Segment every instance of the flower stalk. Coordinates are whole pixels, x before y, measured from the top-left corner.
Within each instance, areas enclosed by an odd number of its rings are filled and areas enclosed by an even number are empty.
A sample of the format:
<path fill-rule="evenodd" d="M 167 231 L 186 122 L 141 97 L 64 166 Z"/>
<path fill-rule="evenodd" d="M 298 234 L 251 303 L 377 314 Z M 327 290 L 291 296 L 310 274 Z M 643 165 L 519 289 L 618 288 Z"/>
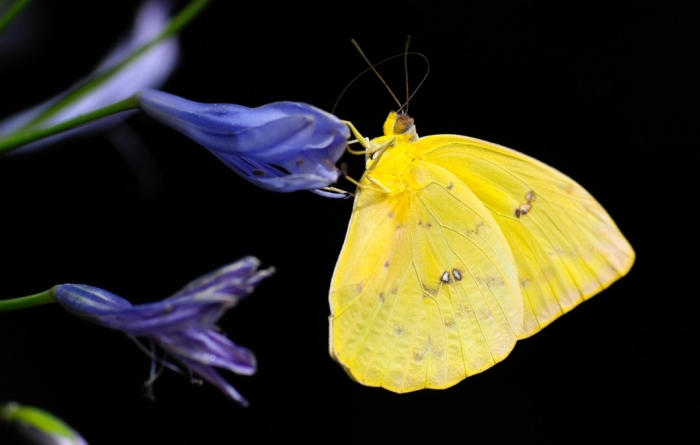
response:
<path fill-rule="evenodd" d="M 0 13 L 0 35 L 8 27 L 17 16 L 21 13 L 23 9 L 31 3 L 31 0 L 17 0 L 13 5 L 9 7 L 5 13 Z M 0 10 L 4 5 L 5 1 L 0 1 Z"/>
<path fill-rule="evenodd" d="M 4 300 L 0 300 L 0 312 L 14 311 L 15 310 L 24 309 L 50 303 L 55 303 L 56 301 L 53 288 L 46 291 L 38 293 L 33 295 Z"/>
<path fill-rule="evenodd" d="M 71 130 L 96 120 L 138 107 L 138 95 L 135 95 L 120 101 L 75 117 L 52 126 L 33 129 L 20 130 L 19 132 L 14 133 L 0 141 L 0 154 L 4 153 L 23 146 L 32 142 Z"/>
<path fill-rule="evenodd" d="M 21 435 L 31 443 L 47 445 L 87 445 L 87 442 L 82 438 L 80 434 L 59 418 L 44 410 L 36 407 L 31 406 L 21 405 L 15 402 L 10 402 L 5 404 L 0 404 L 0 421 L 8 424 L 16 429 L 20 435 Z"/>
<path fill-rule="evenodd" d="M 157 36 L 147 43 L 136 49 L 114 66 L 98 74 L 80 87 L 66 96 L 54 105 L 28 123 L 24 128 L 30 128 L 43 123 L 62 110 L 76 101 L 87 95 L 113 77 L 128 65 L 155 46 L 179 32 L 182 28 L 193 20 L 212 0 L 193 0 L 175 16 L 173 17 L 168 25 Z"/>

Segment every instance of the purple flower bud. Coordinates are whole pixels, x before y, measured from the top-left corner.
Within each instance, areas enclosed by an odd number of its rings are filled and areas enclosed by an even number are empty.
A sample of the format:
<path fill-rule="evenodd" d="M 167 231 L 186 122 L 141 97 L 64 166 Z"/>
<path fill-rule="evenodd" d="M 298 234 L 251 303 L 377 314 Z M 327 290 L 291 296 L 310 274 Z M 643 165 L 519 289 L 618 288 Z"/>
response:
<path fill-rule="evenodd" d="M 206 148 L 237 173 L 250 182 L 264 189 L 281 192 L 309 190 L 328 197 L 345 197 L 345 195 L 319 190 L 335 182 L 340 174 L 335 164 L 344 152 L 350 135 L 347 125 L 334 116 L 307 104 L 292 102 L 278 102 L 254 108 L 231 104 L 204 104 L 191 101 L 160 91 L 146 90 L 141 93 L 140 104 L 143 110 L 160 122 L 186 135 Z"/>
<path fill-rule="evenodd" d="M 240 299 L 251 293 L 258 284 L 273 273 L 275 269 L 258 270 L 259 262 L 255 257 L 246 257 L 238 261 L 208 274 L 190 283 L 174 295 L 159 302 L 135 305 L 105 290 L 81 284 L 65 284 L 57 286 L 54 291 L 57 302 L 71 314 L 102 326 L 122 331 L 128 335 L 149 338 L 189 369 L 216 386 L 230 397 L 245 406 L 248 402 L 216 372 L 213 367 L 223 368 L 239 374 L 250 375 L 256 371 L 256 361 L 252 352 L 235 344 L 215 330 L 215 324 L 225 311 L 235 306 Z"/>

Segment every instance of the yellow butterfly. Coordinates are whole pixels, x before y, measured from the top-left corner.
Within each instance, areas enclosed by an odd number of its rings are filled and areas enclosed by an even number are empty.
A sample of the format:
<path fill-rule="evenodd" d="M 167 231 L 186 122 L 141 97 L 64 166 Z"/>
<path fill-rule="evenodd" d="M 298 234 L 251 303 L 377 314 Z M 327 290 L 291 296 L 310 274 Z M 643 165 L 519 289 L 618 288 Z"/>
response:
<path fill-rule="evenodd" d="M 446 388 L 499 362 L 507 356 L 518 340 L 534 334 L 562 315 L 629 272 L 636 255 L 606 211 L 585 189 L 561 172 L 517 151 L 478 139 L 455 135 L 437 135 L 418 138 L 412 118 L 392 112 L 384 124 L 384 136 L 367 142 L 350 123 L 351 129 L 367 150 L 366 171 L 360 181 L 346 238 L 332 278 L 330 293 L 330 353 L 356 382 L 401 393 L 426 388 Z"/>

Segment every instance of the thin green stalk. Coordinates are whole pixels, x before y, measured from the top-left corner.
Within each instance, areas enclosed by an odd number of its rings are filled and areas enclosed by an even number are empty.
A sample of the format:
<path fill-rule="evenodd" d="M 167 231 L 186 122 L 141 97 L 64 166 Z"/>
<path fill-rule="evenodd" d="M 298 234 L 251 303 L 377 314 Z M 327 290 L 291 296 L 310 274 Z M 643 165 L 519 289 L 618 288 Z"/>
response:
<path fill-rule="evenodd" d="M 50 127 L 35 129 L 30 129 L 17 132 L 4 139 L 0 140 L 0 154 L 13 150 L 31 142 L 63 132 L 70 130 L 100 118 L 106 117 L 121 112 L 139 107 L 139 100 L 140 92 L 126 99 L 78 116 Z"/>
<path fill-rule="evenodd" d="M 45 121 L 107 81 L 121 70 L 140 56 L 161 42 L 167 39 L 178 32 L 201 12 L 212 0 L 194 0 L 175 16 L 171 20 L 169 25 L 155 38 L 133 52 L 120 63 L 108 70 L 94 77 L 58 102 L 53 106 L 23 127 L 26 129 L 32 127 Z"/>
<path fill-rule="evenodd" d="M 12 22 L 19 14 L 32 0 L 17 0 L 9 9 L 9 10 L 0 16 L 0 35 L 4 31 L 7 26 L 12 23 Z M 0 3 L 0 7 L 4 6 L 4 2 Z"/>
<path fill-rule="evenodd" d="M 78 433 L 62 420 L 51 413 L 37 407 L 21 405 L 15 402 L 11 402 L 4 404 L 0 404 L 0 420 L 19 429 L 28 429 L 33 430 L 31 437 L 33 438 L 32 443 L 73 444 L 73 445 L 86 443 Z"/>
<path fill-rule="evenodd" d="M 28 296 L 4 300 L 0 300 L 0 312 L 10 311 L 28 308 L 45 304 L 57 302 L 54 295 L 54 287 L 48 290 L 43 292 Z"/>

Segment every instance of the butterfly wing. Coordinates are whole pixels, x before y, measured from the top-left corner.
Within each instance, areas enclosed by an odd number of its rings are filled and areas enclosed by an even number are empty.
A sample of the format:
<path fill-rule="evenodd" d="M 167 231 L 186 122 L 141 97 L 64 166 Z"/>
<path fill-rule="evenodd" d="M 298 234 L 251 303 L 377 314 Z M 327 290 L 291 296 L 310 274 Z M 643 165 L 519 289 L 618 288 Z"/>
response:
<path fill-rule="evenodd" d="M 371 386 L 381 386 L 394 392 L 406 392 L 424 388 L 446 388 L 468 376 L 487 369 L 507 356 L 521 331 L 523 313 L 518 278 L 510 248 L 494 217 L 468 187 L 446 169 L 429 163 L 413 162 L 405 168 L 396 166 L 391 153 L 386 153 L 371 174 L 374 183 L 363 177 L 344 245 L 331 282 L 330 353 L 356 381 Z M 376 182 L 388 187 L 390 191 L 377 190 Z"/>
<path fill-rule="evenodd" d="M 627 273 L 634 262 L 634 251 L 603 207 L 582 187 L 570 178 L 553 168 L 514 150 L 473 138 L 450 135 L 438 135 L 420 138 L 416 144 L 416 154 L 422 161 L 446 168 L 467 185 L 486 206 L 504 233 L 515 259 L 524 305 L 524 327 L 522 337 L 532 335 L 583 301 L 596 294 Z M 516 210 L 522 208 L 529 211 L 517 217 Z M 531 196 L 531 207 L 526 206 Z"/>

